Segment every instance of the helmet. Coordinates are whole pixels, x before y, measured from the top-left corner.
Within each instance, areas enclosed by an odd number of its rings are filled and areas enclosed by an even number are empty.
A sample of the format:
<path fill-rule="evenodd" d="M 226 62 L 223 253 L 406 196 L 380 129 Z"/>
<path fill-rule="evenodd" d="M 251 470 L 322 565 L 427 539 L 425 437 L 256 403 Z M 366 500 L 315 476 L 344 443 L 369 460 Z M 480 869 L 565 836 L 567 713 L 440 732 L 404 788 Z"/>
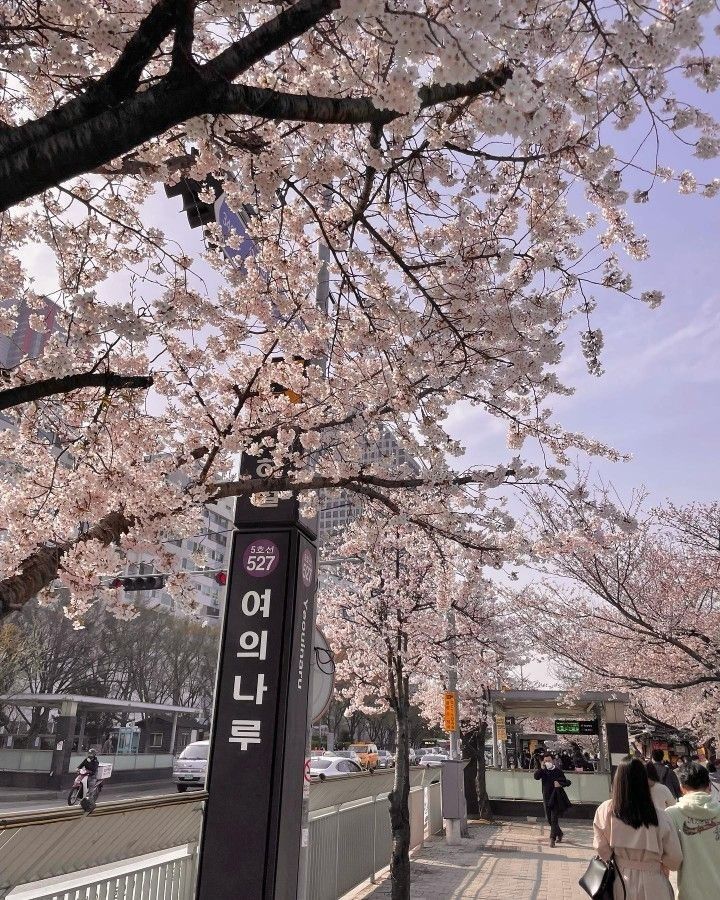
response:
<path fill-rule="evenodd" d="M 97 754 L 97 752 L 94 748 L 90 748 L 88 752 L 88 755 L 91 756 L 96 756 Z"/>

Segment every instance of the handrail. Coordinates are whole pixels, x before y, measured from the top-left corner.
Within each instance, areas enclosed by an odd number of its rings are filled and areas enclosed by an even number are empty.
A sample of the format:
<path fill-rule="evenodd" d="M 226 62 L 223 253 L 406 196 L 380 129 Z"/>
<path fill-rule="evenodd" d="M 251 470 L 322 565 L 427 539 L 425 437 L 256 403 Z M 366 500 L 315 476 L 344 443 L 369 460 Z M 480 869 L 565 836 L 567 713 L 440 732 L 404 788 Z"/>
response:
<path fill-rule="evenodd" d="M 149 808 L 155 808 L 192 803 L 206 800 L 208 796 L 207 791 L 194 791 L 190 794 L 176 794 L 156 795 L 152 797 L 109 801 L 98 804 L 92 815 L 94 817 Z M 46 824 L 85 816 L 87 814 L 79 807 L 60 807 L 62 808 L 14 813 L 9 816 L 0 818 L 0 831 L 10 828 L 23 827 Z"/>

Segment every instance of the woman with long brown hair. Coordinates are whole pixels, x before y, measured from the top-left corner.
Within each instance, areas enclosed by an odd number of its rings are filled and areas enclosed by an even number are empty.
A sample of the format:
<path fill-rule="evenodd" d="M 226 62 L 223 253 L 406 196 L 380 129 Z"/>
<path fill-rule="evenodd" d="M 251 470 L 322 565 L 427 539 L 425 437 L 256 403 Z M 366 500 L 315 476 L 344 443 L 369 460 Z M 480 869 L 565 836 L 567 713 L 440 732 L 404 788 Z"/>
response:
<path fill-rule="evenodd" d="M 639 759 L 627 759 L 619 765 L 613 781 L 612 798 L 599 806 L 594 819 L 594 846 L 599 856 L 608 862 L 614 854 L 618 872 L 614 889 L 614 900 L 672 900 L 674 894 L 668 878 L 668 870 L 678 870 L 682 861 L 682 853 L 677 832 L 664 810 L 656 808 L 652 800 L 646 768 Z"/>

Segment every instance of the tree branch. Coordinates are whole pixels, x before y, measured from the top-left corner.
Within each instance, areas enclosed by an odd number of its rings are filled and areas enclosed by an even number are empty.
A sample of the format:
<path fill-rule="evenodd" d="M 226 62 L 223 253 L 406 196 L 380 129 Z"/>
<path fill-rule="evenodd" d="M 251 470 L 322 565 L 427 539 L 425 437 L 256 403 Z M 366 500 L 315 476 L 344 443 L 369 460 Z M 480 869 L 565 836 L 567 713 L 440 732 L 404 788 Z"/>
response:
<path fill-rule="evenodd" d="M 198 70 L 197 76 L 178 80 L 166 78 L 146 91 L 135 94 L 119 105 L 113 105 L 61 132 L 41 135 L 34 143 L 0 159 L 0 212 L 67 179 L 93 170 L 127 153 L 189 118 L 205 114 L 236 113 L 278 121 L 303 121 L 343 125 L 369 123 L 384 124 L 402 116 L 398 111 L 377 109 L 369 98 L 337 98 L 289 94 L 263 88 L 229 84 L 218 80 L 213 84 Z M 497 90 L 512 76 L 512 70 L 505 66 L 465 83 L 425 86 L 419 90 L 421 109 L 467 96 L 477 96 Z"/>
<path fill-rule="evenodd" d="M 153 383 L 153 376 L 137 376 L 123 375 L 111 372 L 87 372 L 47 379 L 0 390 L 0 410 L 5 410 L 16 406 L 59 394 L 65 394 L 80 389 L 92 387 L 101 387 L 108 391 L 114 389 L 142 389 L 151 387 Z"/>
<path fill-rule="evenodd" d="M 217 113 L 243 114 L 276 121 L 303 121 L 327 124 L 364 124 L 385 125 L 400 117 L 402 113 L 395 110 L 377 108 L 370 98 L 336 98 L 313 95 L 297 95 L 264 88 L 232 84 L 217 93 L 218 106 L 209 111 Z M 423 86 L 418 93 L 422 110 L 463 97 L 478 96 L 496 91 L 512 77 L 512 70 L 507 66 L 502 66 L 496 70 L 486 73 L 469 82 L 443 85 L 435 84 Z"/>
<path fill-rule="evenodd" d="M 0 156 L 7 156 L 59 132 L 75 126 L 105 108 L 111 107 L 133 94 L 137 87 L 143 70 L 164 39 L 171 33 L 176 21 L 176 8 L 179 0 L 160 0 L 152 8 L 130 39 L 113 66 L 99 79 L 91 84 L 80 97 L 74 98 L 38 119 L 3 131 L 0 135 Z"/>
<path fill-rule="evenodd" d="M 126 518 L 122 511 L 117 510 L 109 513 L 87 531 L 79 535 L 74 539 L 58 545 L 41 547 L 23 560 L 15 574 L 0 581 L 0 619 L 21 608 L 42 590 L 50 585 L 57 576 L 63 556 L 74 547 L 95 539 L 105 546 L 118 542 L 122 536 L 129 531 L 133 523 L 132 519 Z"/>
<path fill-rule="evenodd" d="M 233 81 L 259 61 L 287 44 L 291 40 L 300 36 L 332 12 L 340 8 L 340 0 L 300 0 L 296 4 L 281 12 L 274 18 L 264 23 L 242 39 L 238 40 L 203 67 L 203 76 L 212 80 Z"/>

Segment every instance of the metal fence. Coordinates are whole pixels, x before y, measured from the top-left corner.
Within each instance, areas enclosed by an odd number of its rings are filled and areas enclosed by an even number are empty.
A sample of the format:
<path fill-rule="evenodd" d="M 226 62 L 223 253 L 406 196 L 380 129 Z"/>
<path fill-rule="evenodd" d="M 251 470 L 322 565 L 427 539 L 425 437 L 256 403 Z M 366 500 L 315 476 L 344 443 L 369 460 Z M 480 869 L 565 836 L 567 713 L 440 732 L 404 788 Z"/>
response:
<path fill-rule="evenodd" d="M 203 793 L 104 803 L 88 818 L 77 807 L 14 815 L 0 822 L 0 900 L 193 900 L 197 865 L 197 844 L 201 824 Z M 313 900 L 335 900 L 388 866 L 392 846 L 387 789 L 378 797 L 378 789 L 384 788 L 380 780 L 366 779 L 373 790 L 373 796 L 310 812 L 309 895 Z M 410 794 L 411 849 L 442 829 L 440 783 L 412 786 Z M 358 780 L 345 788 L 357 790 Z"/>
<path fill-rule="evenodd" d="M 203 800 L 206 794 L 174 795 L 137 800 L 102 802 L 90 817 L 78 807 L 14 814 L 0 821 L 0 897 L 9 900 L 79 900 L 189 900 L 193 895 L 197 843 L 201 829 Z"/>
<path fill-rule="evenodd" d="M 371 880 L 389 864 L 392 840 L 387 793 L 349 804 L 312 812 L 310 820 L 308 896 L 316 900 L 336 900 L 364 881 Z M 442 830 L 442 819 L 439 782 L 411 789 L 410 800 L 411 849 L 420 845 L 428 837 Z"/>

